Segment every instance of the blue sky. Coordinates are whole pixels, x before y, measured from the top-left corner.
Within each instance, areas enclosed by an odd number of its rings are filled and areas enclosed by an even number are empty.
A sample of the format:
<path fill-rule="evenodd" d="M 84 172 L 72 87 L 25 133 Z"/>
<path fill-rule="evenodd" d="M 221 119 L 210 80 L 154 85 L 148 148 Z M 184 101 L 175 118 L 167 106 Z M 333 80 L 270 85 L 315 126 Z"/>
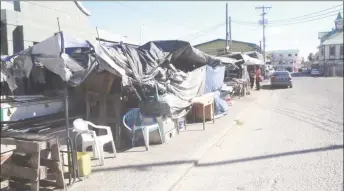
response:
<path fill-rule="evenodd" d="M 193 45 L 215 39 L 220 38 L 225 38 L 225 1 L 214 2 L 208 1 L 142 1 L 138 2 L 132 1 L 84 1 L 83 4 L 91 13 L 90 21 L 92 26 L 97 26 L 102 29 L 110 31 L 114 33 L 126 36 L 132 40 L 143 43 L 154 40 L 182 39 L 188 41 Z M 315 52 L 319 42 L 317 37 L 318 32 L 331 30 L 334 26 L 335 16 L 320 19 L 309 22 L 304 21 L 315 19 L 338 13 L 336 10 L 343 10 L 342 6 L 318 14 L 330 13 L 313 18 L 310 16 L 306 19 L 294 19 L 272 25 L 273 21 L 292 18 L 309 14 L 342 4 L 342 1 L 308 1 L 304 2 L 294 1 L 277 2 L 261 1 L 255 1 L 251 2 L 245 1 L 237 2 L 229 1 L 229 16 L 231 16 L 233 21 L 232 28 L 232 39 L 236 40 L 255 43 L 259 46 L 259 41 L 262 40 L 262 27 L 256 24 L 260 18 L 261 10 L 256 10 L 255 7 L 264 5 L 273 7 L 267 13 L 267 20 L 272 23 L 266 27 L 266 50 L 291 49 L 300 49 L 302 55 L 307 56 L 311 52 Z M 290 24 L 290 21 L 297 22 L 303 22 L 298 24 Z M 208 29 L 201 33 L 198 33 L 204 29 Z M 217 27 L 210 28 L 216 25 L 220 25 Z"/>

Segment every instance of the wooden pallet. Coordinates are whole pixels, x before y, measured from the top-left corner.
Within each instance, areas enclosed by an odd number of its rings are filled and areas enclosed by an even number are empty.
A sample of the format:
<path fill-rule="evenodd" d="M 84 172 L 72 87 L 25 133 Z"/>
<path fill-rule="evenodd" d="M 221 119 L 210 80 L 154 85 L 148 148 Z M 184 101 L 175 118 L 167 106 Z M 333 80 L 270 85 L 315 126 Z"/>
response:
<path fill-rule="evenodd" d="M 10 189 L 21 190 L 27 190 L 26 186 L 30 186 L 31 191 L 39 191 L 40 187 L 40 182 L 43 182 L 60 189 L 66 190 L 64 181 L 64 177 L 62 169 L 62 165 L 59 147 L 59 140 L 54 137 L 48 137 L 24 133 L 19 134 L 17 133 L 5 138 L 1 138 L 1 144 L 8 145 L 15 145 L 16 147 L 11 157 L 1 165 L 1 174 L 2 180 L 5 176 L 9 181 L 9 185 Z M 47 179 L 49 173 L 53 174 L 53 181 Z M 51 153 L 50 160 L 46 157 Z M 29 182 L 28 185 L 25 183 Z"/>

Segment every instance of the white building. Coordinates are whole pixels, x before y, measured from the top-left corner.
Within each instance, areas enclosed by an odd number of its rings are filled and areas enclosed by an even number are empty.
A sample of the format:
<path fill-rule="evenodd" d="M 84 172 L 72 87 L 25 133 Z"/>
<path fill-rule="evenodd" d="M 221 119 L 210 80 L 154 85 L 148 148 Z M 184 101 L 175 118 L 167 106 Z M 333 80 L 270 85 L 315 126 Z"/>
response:
<path fill-rule="evenodd" d="M 319 51 L 316 54 L 315 63 L 312 67 L 317 67 L 327 76 L 334 76 L 338 75 L 343 76 L 343 61 L 344 57 L 343 42 L 343 18 L 339 12 L 335 22 L 335 27 L 332 31 L 326 32 L 321 32 L 317 35 L 320 41 L 320 45 L 318 47 Z"/>
<path fill-rule="evenodd" d="M 83 7 L 81 2 L 77 1 L 25 1 L 13 0 L 11 1 L 1 1 L 1 25 L 0 29 L 1 35 L 1 55 L 11 55 L 36 44 L 39 42 L 44 40 L 59 31 L 59 27 L 63 31 L 68 33 L 75 37 L 95 43 L 97 35 L 96 28 L 91 26 L 89 22 L 89 17 L 91 17 L 91 13 Z M 125 43 L 130 40 L 121 36 L 101 30 L 99 30 L 99 35 L 102 40 L 106 41 L 117 42 L 121 41 Z"/>
<path fill-rule="evenodd" d="M 296 72 L 301 66 L 302 58 L 298 49 L 293 49 L 289 50 L 281 50 L 271 51 L 267 51 L 267 53 L 271 59 L 271 64 L 277 69 L 283 69 L 287 70 L 291 72 L 293 71 Z"/>

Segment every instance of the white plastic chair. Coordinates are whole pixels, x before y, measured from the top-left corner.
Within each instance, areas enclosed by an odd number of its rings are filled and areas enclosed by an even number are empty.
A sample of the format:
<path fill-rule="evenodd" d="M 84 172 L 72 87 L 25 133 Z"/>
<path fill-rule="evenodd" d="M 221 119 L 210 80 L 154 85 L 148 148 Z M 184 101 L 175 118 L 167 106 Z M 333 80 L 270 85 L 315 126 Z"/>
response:
<path fill-rule="evenodd" d="M 86 148 L 90 146 L 92 146 L 93 155 L 94 157 L 98 157 L 100 160 L 100 164 L 103 165 L 104 163 L 104 152 L 103 148 L 105 144 L 111 142 L 112 147 L 114 154 L 114 159 L 116 156 L 116 149 L 112 134 L 111 128 L 108 126 L 102 126 L 96 125 L 88 121 L 86 121 L 80 118 L 79 118 L 75 120 L 74 120 L 73 124 L 76 132 L 77 131 L 81 136 L 82 142 L 82 152 L 86 152 Z M 102 135 L 98 136 L 96 135 L 95 131 L 89 129 L 88 126 L 89 125 L 94 128 L 100 129 L 104 129 L 107 131 L 106 135 Z"/>

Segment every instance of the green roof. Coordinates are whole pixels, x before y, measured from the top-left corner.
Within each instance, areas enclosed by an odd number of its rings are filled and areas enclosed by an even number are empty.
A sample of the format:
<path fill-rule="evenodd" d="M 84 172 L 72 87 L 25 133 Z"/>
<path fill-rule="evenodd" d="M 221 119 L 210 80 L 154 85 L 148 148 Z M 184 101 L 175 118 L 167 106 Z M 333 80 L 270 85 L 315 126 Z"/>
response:
<path fill-rule="evenodd" d="M 336 20 L 342 20 L 343 19 L 341 13 L 339 12 L 337 16 Z"/>

